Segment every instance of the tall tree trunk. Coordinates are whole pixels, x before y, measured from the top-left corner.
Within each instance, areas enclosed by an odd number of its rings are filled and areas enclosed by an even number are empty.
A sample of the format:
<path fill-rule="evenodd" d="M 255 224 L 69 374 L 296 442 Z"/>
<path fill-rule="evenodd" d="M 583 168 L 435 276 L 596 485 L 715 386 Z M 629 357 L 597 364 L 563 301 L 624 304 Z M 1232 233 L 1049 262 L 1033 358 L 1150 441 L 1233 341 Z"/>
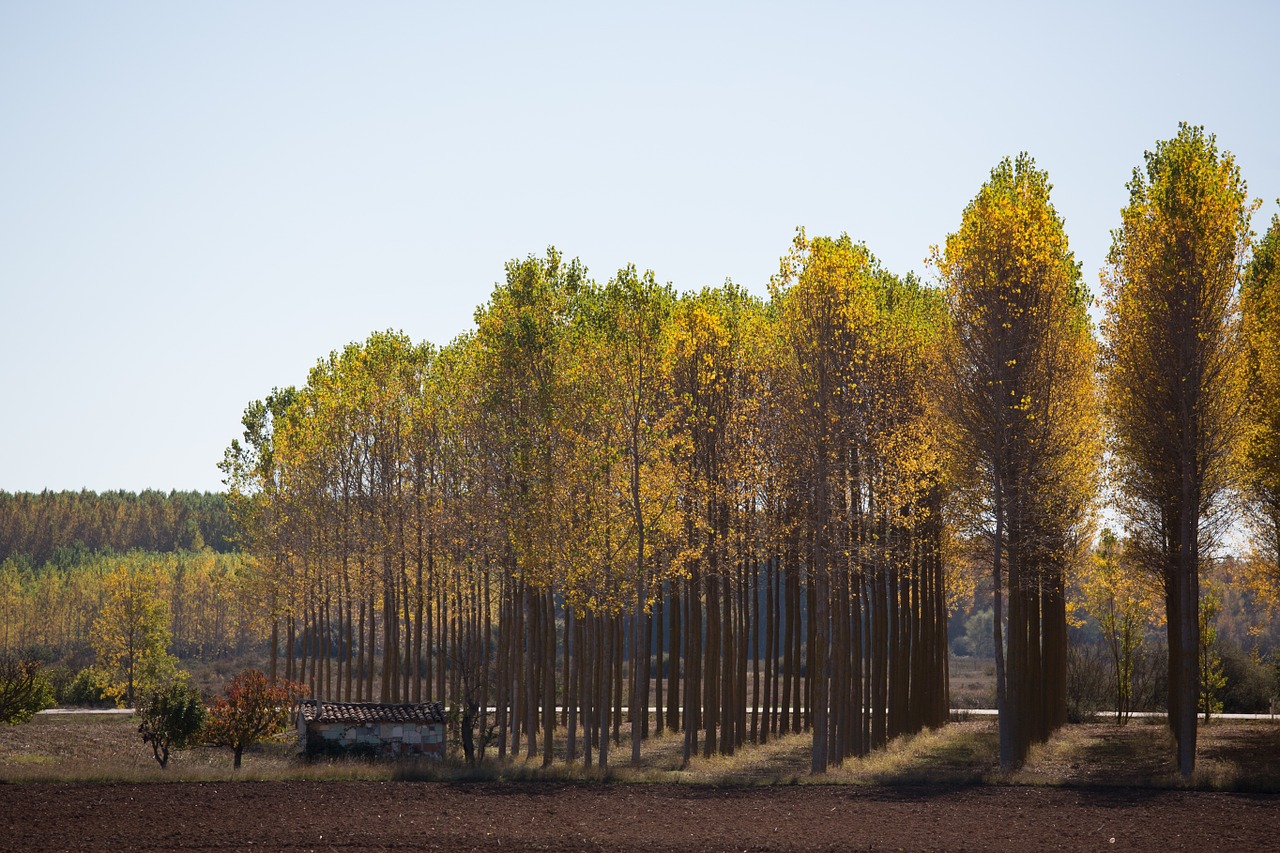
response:
<path fill-rule="evenodd" d="M 1188 779 L 1194 773 L 1198 719 L 1197 710 L 1200 691 L 1199 653 L 1200 641 L 1199 633 L 1198 546 L 1199 496 L 1193 476 L 1195 465 L 1194 456 L 1187 451 L 1182 458 L 1182 490 L 1179 522 L 1178 561 L 1178 603 L 1179 643 L 1178 668 L 1179 717 L 1177 721 L 1177 756 L 1180 775 Z"/>
<path fill-rule="evenodd" d="M 671 646 L 669 655 L 667 728 L 672 731 L 679 731 L 681 726 L 680 703 L 680 691 L 681 675 L 684 658 L 687 653 L 687 646 L 681 646 L 684 635 L 682 628 L 682 604 L 677 581 L 673 580 L 669 583 L 670 591 L 670 628 L 669 633 Z"/>
<path fill-rule="evenodd" d="M 372 701 L 374 693 L 374 688 L 376 669 L 377 645 L 377 612 L 374 599 L 371 594 L 367 605 L 368 609 L 367 662 L 365 695 L 367 701 Z"/>
<path fill-rule="evenodd" d="M 1014 769 L 1015 762 L 1012 719 L 1007 697 L 1004 648 L 1002 627 L 1003 617 L 1003 604 L 1002 587 L 1003 583 L 1002 560 L 1004 545 L 1004 510 L 1003 493 L 999 476 L 995 482 L 995 501 L 994 505 L 995 531 L 993 546 L 993 637 L 995 660 L 997 700 L 999 759 L 1002 771 L 1007 773 Z"/>
<path fill-rule="evenodd" d="M 270 650 L 270 661 L 269 668 L 270 678 L 274 681 L 277 677 L 278 646 L 279 640 L 279 617 L 273 616 L 271 623 Z"/>
<path fill-rule="evenodd" d="M 566 600 L 565 609 L 565 704 L 567 713 L 566 720 L 566 762 L 571 763 L 577 760 L 577 742 L 579 715 L 579 705 L 583 694 L 581 688 L 582 658 L 582 620 L 575 618 L 575 611 Z"/>
<path fill-rule="evenodd" d="M 751 606 L 750 635 L 752 668 L 751 673 L 751 715 L 749 736 L 752 744 L 761 742 L 762 690 L 761 678 L 760 595 L 760 562 L 757 555 L 752 561 L 750 602 Z"/>
<path fill-rule="evenodd" d="M 614 644 L 615 632 L 613 624 L 616 617 L 610 616 L 600 616 L 600 627 L 603 640 L 603 647 L 601 651 L 601 676 L 599 680 L 599 691 L 598 706 L 600 710 L 600 717 L 598 729 L 598 745 L 599 765 L 602 770 L 607 769 L 609 752 L 609 731 L 611 720 L 612 704 L 610 700 L 611 687 L 613 680 Z"/>
<path fill-rule="evenodd" d="M 543 641 L 542 646 L 544 654 L 542 674 L 543 716 L 543 766 L 549 766 L 553 760 L 556 697 L 556 682 L 555 678 L 557 641 L 556 636 L 555 605 L 553 590 L 549 588 L 542 592 L 543 629 Z"/>
<path fill-rule="evenodd" d="M 663 731 L 665 714 L 663 685 L 665 664 L 664 653 L 665 629 L 664 631 L 665 611 L 663 591 L 660 583 L 654 607 L 654 613 L 652 620 L 655 636 L 654 652 L 655 656 L 654 680 L 655 734 L 661 736 Z"/>
<path fill-rule="evenodd" d="M 767 743 L 770 735 L 777 732 L 776 707 L 777 665 L 777 645 L 776 640 L 777 626 L 775 584 L 779 557 L 776 550 L 765 562 L 766 615 L 764 665 L 764 718 L 760 731 L 759 744 Z"/>

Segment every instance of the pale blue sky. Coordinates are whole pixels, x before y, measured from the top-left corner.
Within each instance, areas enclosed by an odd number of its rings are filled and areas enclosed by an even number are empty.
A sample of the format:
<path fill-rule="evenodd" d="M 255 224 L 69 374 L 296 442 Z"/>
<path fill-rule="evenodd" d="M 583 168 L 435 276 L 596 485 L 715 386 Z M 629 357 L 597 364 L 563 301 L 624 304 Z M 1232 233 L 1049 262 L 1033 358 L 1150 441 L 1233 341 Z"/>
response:
<path fill-rule="evenodd" d="M 1276 3 L 1142 3 L 617 4 L 0 2 L 0 489 L 219 489 L 217 464 L 246 404 L 278 385 L 301 383 L 317 358 L 376 329 L 392 328 L 441 344 L 467 328 L 509 259 L 557 246 L 602 280 L 630 261 L 687 291 L 731 278 L 760 294 L 799 224 L 813 234 L 851 233 L 896 272 L 918 271 L 1000 158 L 1027 149 L 1055 183 L 1054 199 L 1089 282 L 1095 282 L 1134 166 L 1182 120 L 1203 124 L 1236 156 L 1254 196 L 1267 200 L 1254 225 L 1264 229 L 1280 196 L 1279 15 Z"/>

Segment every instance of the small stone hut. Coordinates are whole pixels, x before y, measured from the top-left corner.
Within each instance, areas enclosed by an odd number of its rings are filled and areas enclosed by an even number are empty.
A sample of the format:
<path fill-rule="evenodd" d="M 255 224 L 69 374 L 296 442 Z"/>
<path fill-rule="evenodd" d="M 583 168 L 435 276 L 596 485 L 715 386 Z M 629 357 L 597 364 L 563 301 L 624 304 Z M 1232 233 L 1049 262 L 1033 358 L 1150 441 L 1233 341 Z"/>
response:
<path fill-rule="evenodd" d="M 323 702 L 314 698 L 301 702 L 297 719 L 299 753 L 309 757 L 346 755 L 368 757 L 443 757 L 445 720 L 440 703 L 398 704 Z"/>

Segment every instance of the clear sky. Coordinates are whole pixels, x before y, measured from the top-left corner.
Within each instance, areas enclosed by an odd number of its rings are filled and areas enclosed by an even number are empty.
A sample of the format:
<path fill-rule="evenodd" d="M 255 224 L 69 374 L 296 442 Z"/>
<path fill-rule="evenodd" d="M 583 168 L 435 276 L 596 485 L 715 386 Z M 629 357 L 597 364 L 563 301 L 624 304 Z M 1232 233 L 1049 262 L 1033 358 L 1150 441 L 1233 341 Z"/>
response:
<path fill-rule="evenodd" d="M 892 271 L 930 275 L 924 263 L 1001 157 L 1027 150 L 1052 177 L 1055 202 L 1089 283 L 1096 282 L 1132 169 L 1183 120 L 1205 125 L 1236 156 L 1253 195 L 1265 201 L 1254 228 L 1264 230 L 1280 193 L 1280 4 L 1272 3 L 628 3 L 14 2 L 0 4 L 0 489 L 221 489 L 217 465 L 247 403 L 278 385 L 300 384 L 318 357 L 381 328 L 442 344 L 469 327 L 509 260 L 557 247 L 604 280 L 629 261 L 686 291 L 732 279 L 760 295 L 797 227 L 864 240 Z"/>

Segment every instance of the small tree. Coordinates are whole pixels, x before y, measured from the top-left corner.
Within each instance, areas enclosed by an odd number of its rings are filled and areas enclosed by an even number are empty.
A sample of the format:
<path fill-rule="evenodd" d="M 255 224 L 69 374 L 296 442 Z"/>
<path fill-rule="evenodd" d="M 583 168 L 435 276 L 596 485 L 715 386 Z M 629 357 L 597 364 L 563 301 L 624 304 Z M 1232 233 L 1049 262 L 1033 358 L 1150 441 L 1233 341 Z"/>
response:
<path fill-rule="evenodd" d="M 150 744 L 155 758 L 162 768 L 167 767 L 171 749 L 184 749 L 196 743 L 205 722 L 207 714 L 200 692 L 184 683 L 174 682 L 162 687 L 153 687 L 143 694 L 138 704 L 138 715 L 141 721 L 138 730 L 144 742 Z"/>
<path fill-rule="evenodd" d="M 108 575 L 104 583 L 107 597 L 93 627 L 93 644 L 105 693 L 126 706 L 133 706 L 138 695 L 150 686 L 167 682 L 177 673 L 177 659 L 167 652 L 170 640 L 168 608 L 159 595 L 155 575 L 122 565 Z"/>
<path fill-rule="evenodd" d="M 53 693 L 38 661 L 21 659 L 10 655 L 2 655 L 0 659 L 0 724 L 14 725 L 27 721 L 37 712 L 53 705 Z"/>
<path fill-rule="evenodd" d="M 209 711 L 203 739 L 209 745 L 230 747 L 234 753 L 234 768 L 240 769 L 244 748 L 283 732 L 289 722 L 292 708 L 305 693 L 305 687 L 297 683 L 269 678 L 260 671 L 251 669 L 240 673 L 228 683 Z"/>
<path fill-rule="evenodd" d="M 1221 586 L 1207 579 L 1201 586 L 1201 596 L 1199 604 L 1199 646 L 1198 650 L 1200 683 L 1199 710 L 1207 724 L 1213 713 L 1223 712 L 1222 693 L 1226 685 L 1226 677 L 1221 656 L 1216 646 L 1217 630 L 1216 620 L 1221 609 L 1222 597 Z"/>
<path fill-rule="evenodd" d="M 1113 665 L 1116 723 L 1126 723 L 1133 709 L 1135 668 L 1144 651 L 1148 628 L 1159 624 L 1157 591 L 1150 578 L 1135 565 L 1135 560 L 1125 553 L 1126 546 L 1109 528 L 1103 530 L 1092 561 L 1081 579 L 1085 610 L 1096 619 Z"/>

